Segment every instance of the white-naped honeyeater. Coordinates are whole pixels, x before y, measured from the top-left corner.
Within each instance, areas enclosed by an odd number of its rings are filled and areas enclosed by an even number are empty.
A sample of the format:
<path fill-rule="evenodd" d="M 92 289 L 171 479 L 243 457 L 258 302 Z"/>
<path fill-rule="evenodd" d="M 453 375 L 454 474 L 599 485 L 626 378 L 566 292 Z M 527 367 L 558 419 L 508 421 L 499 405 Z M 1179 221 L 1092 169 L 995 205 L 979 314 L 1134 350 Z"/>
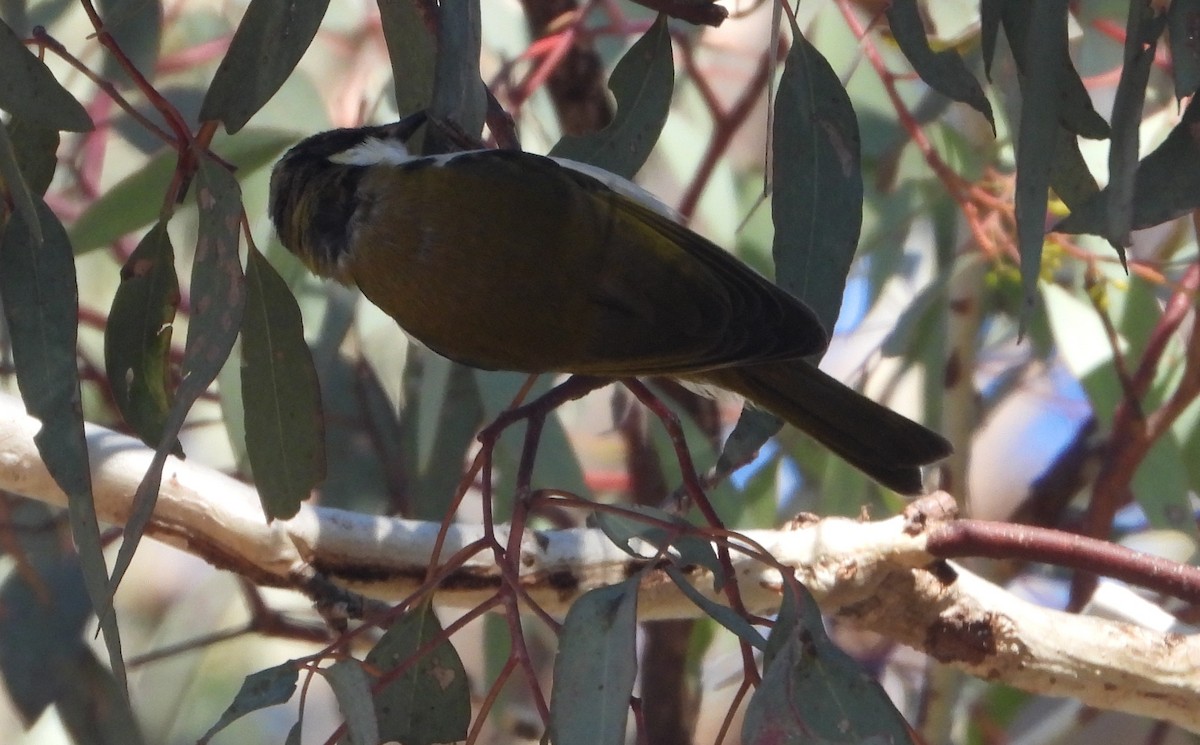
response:
<path fill-rule="evenodd" d="M 785 419 L 879 482 L 904 494 L 922 491 L 921 467 L 947 456 L 952 449 L 942 437 L 843 385 L 803 359 L 825 347 L 827 337 L 812 310 L 716 245 L 669 218 L 633 184 L 589 166 L 518 151 L 476 150 L 436 156 L 412 156 L 404 145 L 415 126 L 409 118 L 396 124 L 329 131 L 302 140 L 277 163 L 271 179 L 270 211 L 282 243 L 318 275 L 354 285 L 411 335 L 441 355 L 473 367 L 534 373 L 557 372 L 607 377 L 670 376 L 694 387 L 726 389 Z"/>

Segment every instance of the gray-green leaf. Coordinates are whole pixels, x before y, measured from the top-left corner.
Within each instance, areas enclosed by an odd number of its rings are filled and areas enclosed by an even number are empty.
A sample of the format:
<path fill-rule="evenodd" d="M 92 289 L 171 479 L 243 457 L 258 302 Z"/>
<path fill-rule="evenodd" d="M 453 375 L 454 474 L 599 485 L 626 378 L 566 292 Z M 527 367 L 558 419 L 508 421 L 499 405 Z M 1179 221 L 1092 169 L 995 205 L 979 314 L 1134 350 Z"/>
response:
<path fill-rule="evenodd" d="M 304 336 L 300 311 L 286 283 L 258 251 L 250 249 L 247 267 L 248 297 L 242 327 L 242 380 L 247 452 L 267 520 L 291 518 L 325 474 L 324 428 L 317 374 Z"/>
<path fill-rule="evenodd" d="M 228 133 L 237 132 L 279 90 L 312 42 L 329 4 L 329 0 L 309 0 L 305 2 L 286 2 L 282 0 L 252 0 L 245 13 L 204 99 L 199 116 L 201 120 L 217 120 L 223 122 Z"/>
<path fill-rule="evenodd" d="M 655 23 L 630 48 L 614 68 L 608 84 L 617 102 L 617 112 L 612 122 L 602 130 L 585 135 L 564 137 L 552 149 L 550 155 L 593 164 L 630 180 L 641 169 L 658 139 L 669 113 L 674 81 L 674 71 L 671 40 L 665 16 L 660 14 Z"/>

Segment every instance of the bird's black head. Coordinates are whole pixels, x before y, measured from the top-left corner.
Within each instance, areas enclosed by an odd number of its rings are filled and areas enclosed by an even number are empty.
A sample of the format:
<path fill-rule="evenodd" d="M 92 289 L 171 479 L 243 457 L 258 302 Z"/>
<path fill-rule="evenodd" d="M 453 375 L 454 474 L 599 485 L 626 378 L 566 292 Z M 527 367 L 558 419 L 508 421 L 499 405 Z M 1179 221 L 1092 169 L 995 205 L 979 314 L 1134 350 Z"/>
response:
<path fill-rule="evenodd" d="M 404 144 L 424 119 L 422 113 L 388 125 L 333 130 L 316 134 L 303 140 L 288 151 L 274 167 L 271 178 L 269 208 L 271 218 L 282 243 L 318 275 L 340 277 L 339 260 L 351 245 L 352 218 L 358 207 L 358 186 L 370 165 L 383 157 L 400 161 L 407 153 Z M 378 145 L 358 150 L 361 146 Z"/>

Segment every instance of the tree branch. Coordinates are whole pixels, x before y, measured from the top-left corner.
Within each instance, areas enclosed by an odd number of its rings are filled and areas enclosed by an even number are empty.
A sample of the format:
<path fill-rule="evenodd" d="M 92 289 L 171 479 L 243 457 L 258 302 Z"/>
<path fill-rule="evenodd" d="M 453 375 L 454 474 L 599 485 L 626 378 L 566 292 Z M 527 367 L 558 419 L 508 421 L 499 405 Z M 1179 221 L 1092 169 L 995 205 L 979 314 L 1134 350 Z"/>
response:
<path fill-rule="evenodd" d="M 1153 631 L 1130 624 L 1065 613 L 1033 605 L 959 567 L 934 557 L 927 549 L 927 538 L 947 524 L 936 516 L 925 522 L 901 516 L 874 522 L 811 517 L 777 531 L 746 531 L 746 542 L 732 540 L 734 564 L 746 608 L 765 615 L 778 608 L 781 574 L 735 548 L 757 542 L 782 564 L 793 568 L 826 611 L 923 651 L 970 674 L 1046 695 L 1076 697 L 1087 705 L 1167 720 L 1200 733 L 1200 637 Z M 170 458 L 148 534 L 261 584 L 304 589 L 324 578 L 371 597 L 395 600 L 419 587 L 439 528 L 438 524 L 377 517 L 305 505 L 294 519 L 266 524 L 255 489 L 193 462 Z M 530 599 L 559 615 L 585 590 L 626 579 L 639 562 L 612 545 L 598 530 L 530 531 L 521 541 L 521 579 Z M 153 451 L 132 439 L 90 424 L 87 433 L 98 513 L 105 522 L 122 524 Z M 19 399 L 0 395 L 0 489 L 61 506 L 67 500 L 42 465 L 32 439 L 40 424 L 26 415 Z M 440 605 L 471 609 L 493 597 L 501 574 L 483 552 L 449 575 L 436 596 Z M 699 617 L 700 611 L 660 572 L 647 573 L 638 605 L 644 619 Z M 443 548 L 447 556 L 480 537 L 480 526 L 454 525 Z M 698 590 L 720 603 L 707 570 L 691 566 L 686 574 Z"/>

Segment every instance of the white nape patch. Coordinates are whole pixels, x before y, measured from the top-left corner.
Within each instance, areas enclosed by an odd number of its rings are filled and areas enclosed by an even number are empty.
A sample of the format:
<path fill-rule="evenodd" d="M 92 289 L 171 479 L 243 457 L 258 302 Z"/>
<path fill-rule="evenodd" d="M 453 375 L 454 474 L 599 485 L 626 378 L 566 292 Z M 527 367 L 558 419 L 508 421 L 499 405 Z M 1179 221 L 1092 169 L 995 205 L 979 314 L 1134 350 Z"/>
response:
<path fill-rule="evenodd" d="M 419 158 L 409 152 L 405 144 L 398 140 L 369 137 L 362 142 L 355 146 L 328 157 L 328 161 L 335 164 L 358 166 L 370 166 L 382 164 L 391 165 L 403 165 Z"/>
<path fill-rule="evenodd" d="M 632 200 L 665 217 L 677 223 L 682 223 L 679 213 L 664 203 L 651 193 L 633 182 L 618 175 L 593 165 L 563 158 L 551 157 L 553 161 L 564 167 L 586 175 L 596 179 L 615 192 Z"/>

